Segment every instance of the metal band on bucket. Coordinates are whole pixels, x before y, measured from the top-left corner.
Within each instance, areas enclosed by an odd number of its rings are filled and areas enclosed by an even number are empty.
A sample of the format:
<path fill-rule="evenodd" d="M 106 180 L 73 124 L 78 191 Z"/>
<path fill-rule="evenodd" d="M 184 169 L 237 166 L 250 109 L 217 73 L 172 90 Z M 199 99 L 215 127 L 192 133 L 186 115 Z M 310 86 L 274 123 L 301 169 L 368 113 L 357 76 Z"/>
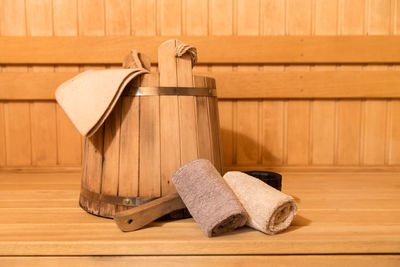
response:
<path fill-rule="evenodd" d="M 89 200 L 101 202 L 115 205 L 128 206 L 139 206 L 146 203 L 159 198 L 160 197 L 147 198 L 149 197 L 131 197 L 115 196 L 102 194 L 90 191 L 83 187 L 81 187 L 81 196 L 82 196 Z"/>
<path fill-rule="evenodd" d="M 122 94 L 124 96 L 144 96 L 167 95 L 172 95 L 193 96 L 216 96 L 216 88 L 206 88 L 184 87 L 127 87 Z"/>

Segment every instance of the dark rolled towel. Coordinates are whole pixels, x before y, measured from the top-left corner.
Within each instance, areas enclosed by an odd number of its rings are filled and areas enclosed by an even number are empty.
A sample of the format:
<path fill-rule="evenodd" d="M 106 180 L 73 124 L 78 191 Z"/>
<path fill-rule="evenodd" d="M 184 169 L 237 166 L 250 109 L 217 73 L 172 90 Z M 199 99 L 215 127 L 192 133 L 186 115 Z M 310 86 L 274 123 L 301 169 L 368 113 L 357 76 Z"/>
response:
<path fill-rule="evenodd" d="M 227 232 L 242 226 L 247 222 L 247 214 L 236 196 L 210 161 L 203 159 L 198 159 L 181 166 L 173 175 L 172 180 L 181 198 L 196 222 L 200 225 L 201 230 L 209 237 Z"/>

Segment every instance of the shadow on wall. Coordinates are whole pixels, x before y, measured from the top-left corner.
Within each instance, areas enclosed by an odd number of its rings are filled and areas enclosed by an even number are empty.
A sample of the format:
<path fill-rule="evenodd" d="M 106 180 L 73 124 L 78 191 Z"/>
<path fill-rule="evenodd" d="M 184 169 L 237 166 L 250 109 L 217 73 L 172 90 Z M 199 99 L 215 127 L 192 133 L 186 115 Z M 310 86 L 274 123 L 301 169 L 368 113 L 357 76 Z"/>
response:
<path fill-rule="evenodd" d="M 222 128 L 220 129 L 221 141 L 221 145 L 223 152 L 223 160 L 224 166 L 240 165 L 251 166 L 258 165 L 264 166 L 274 165 L 272 166 L 282 165 L 282 159 L 273 154 L 271 148 L 265 145 L 260 144 L 257 140 L 250 137 L 246 135 Z"/>

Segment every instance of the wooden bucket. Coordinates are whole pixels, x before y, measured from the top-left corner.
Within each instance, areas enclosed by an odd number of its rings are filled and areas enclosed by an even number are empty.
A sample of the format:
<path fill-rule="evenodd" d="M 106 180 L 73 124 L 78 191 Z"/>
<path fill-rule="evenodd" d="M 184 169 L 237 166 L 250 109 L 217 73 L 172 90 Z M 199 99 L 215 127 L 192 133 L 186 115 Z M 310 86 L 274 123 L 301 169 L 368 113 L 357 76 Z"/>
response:
<path fill-rule="evenodd" d="M 137 78 L 128 85 L 112 112 L 103 125 L 95 134 L 85 139 L 80 206 L 89 213 L 105 217 L 113 217 L 116 211 L 128 209 L 175 191 L 171 178 L 173 174 L 182 164 L 198 158 L 209 159 L 221 173 L 222 167 L 218 110 L 215 86 L 215 80 L 211 78 L 192 75 L 192 59 L 189 54 L 185 54 L 181 57 L 176 57 L 176 49 L 181 43 L 173 39 L 162 44 L 159 49 L 159 73 L 145 74 Z"/>

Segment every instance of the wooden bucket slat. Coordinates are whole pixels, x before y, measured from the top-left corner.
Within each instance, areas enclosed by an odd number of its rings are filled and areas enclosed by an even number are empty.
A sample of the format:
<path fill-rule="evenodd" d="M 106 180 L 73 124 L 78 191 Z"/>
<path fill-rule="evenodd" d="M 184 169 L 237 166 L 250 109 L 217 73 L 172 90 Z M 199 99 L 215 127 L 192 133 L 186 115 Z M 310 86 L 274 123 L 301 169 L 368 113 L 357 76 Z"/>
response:
<path fill-rule="evenodd" d="M 196 122 L 195 97 L 191 96 L 178 96 L 179 104 L 179 113 L 180 135 L 181 161 L 181 165 L 186 163 L 197 158 L 197 146 L 198 148 L 196 129 L 197 129 Z"/>
<path fill-rule="evenodd" d="M 161 165 L 161 191 L 163 195 L 174 192 L 175 190 L 171 180 L 173 174 L 180 165 L 181 155 L 180 147 L 180 141 L 178 100 L 178 96 L 160 96 L 160 125 Z"/>
<path fill-rule="evenodd" d="M 209 112 L 208 99 L 210 97 L 201 96 L 196 98 L 196 108 L 197 124 L 197 128 L 198 154 L 198 158 L 202 158 L 207 159 L 213 162 L 212 154 L 211 141 L 211 133 L 209 116 L 210 116 Z M 206 83 L 205 78 L 201 79 L 197 79 L 196 82 L 197 82 L 196 87 L 206 87 Z"/>
<path fill-rule="evenodd" d="M 181 165 L 186 163 L 197 158 L 198 151 L 197 150 L 198 145 L 197 140 L 197 132 L 195 102 L 195 96 L 178 96 L 179 106 L 179 113 L 180 135 L 181 143 L 180 141 L 181 153 Z M 181 87 L 196 87 L 194 77 L 192 73 L 192 66 L 190 55 L 186 54 L 182 57 L 177 59 L 177 85 Z"/>
<path fill-rule="evenodd" d="M 160 175 L 160 132 L 159 113 L 160 115 L 159 106 L 159 96 L 146 96 L 144 97 L 140 97 L 139 114 L 139 142 L 140 146 L 139 151 L 140 154 L 139 159 L 140 164 L 139 171 L 139 197 L 157 197 L 161 196 Z M 152 75 L 144 75 L 142 82 L 142 86 L 158 86 L 158 76 Z"/>
<path fill-rule="evenodd" d="M 160 137 L 161 153 L 161 194 L 164 195 L 174 192 L 175 190 L 171 180 L 173 174 L 180 165 L 181 155 L 180 146 L 180 134 L 179 115 L 178 96 L 160 96 L 160 129 L 161 133 Z M 177 78 L 178 66 L 180 63 L 174 55 L 176 48 L 176 41 L 174 40 L 162 44 L 158 50 L 160 65 L 160 86 L 178 86 Z"/>
<path fill-rule="evenodd" d="M 119 180 L 118 185 L 118 196 L 128 196 L 137 197 L 138 195 L 139 162 L 139 97 L 122 97 L 121 129 L 120 142 Z M 119 210 L 125 210 L 127 206 L 119 206 Z"/>
<path fill-rule="evenodd" d="M 84 148 L 83 152 L 82 161 L 82 170 L 81 187 L 88 188 L 88 163 L 87 165 L 88 159 L 88 155 L 87 155 L 89 150 L 88 147 L 89 146 L 88 142 L 89 142 L 87 138 L 85 138 L 83 148 Z M 88 206 L 88 199 L 81 195 L 80 196 L 79 203 L 81 207 L 85 208 L 85 210 Z"/>
<path fill-rule="evenodd" d="M 105 122 L 104 133 L 104 145 L 103 149 L 104 151 L 102 179 L 101 193 L 108 195 L 117 195 L 118 189 L 119 166 L 120 144 L 120 137 L 121 115 L 121 98 L 116 104 L 113 110 L 108 117 Z M 115 213 L 115 205 L 102 202 L 100 205 L 100 213 L 106 216 L 113 216 Z"/>
<path fill-rule="evenodd" d="M 84 179 L 83 180 L 87 183 L 81 185 L 88 190 L 96 193 L 100 193 L 101 191 L 102 172 L 103 166 L 103 140 L 104 126 L 103 126 L 90 137 L 86 138 L 85 145 L 86 143 L 85 163 L 86 167 L 86 171 L 83 175 Z M 100 210 L 99 202 L 90 200 L 80 204 L 85 205 L 87 211 L 99 216 Z"/>
<path fill-rule="evenodd" d="M 211 144 L 210 123 L 209 118 L 208 101 L 208 97 L 201 96 L 196 98 L 196 103 L 197 125 L 198 151 L 198 158 L 208 159 L 213 163 Z"/>

